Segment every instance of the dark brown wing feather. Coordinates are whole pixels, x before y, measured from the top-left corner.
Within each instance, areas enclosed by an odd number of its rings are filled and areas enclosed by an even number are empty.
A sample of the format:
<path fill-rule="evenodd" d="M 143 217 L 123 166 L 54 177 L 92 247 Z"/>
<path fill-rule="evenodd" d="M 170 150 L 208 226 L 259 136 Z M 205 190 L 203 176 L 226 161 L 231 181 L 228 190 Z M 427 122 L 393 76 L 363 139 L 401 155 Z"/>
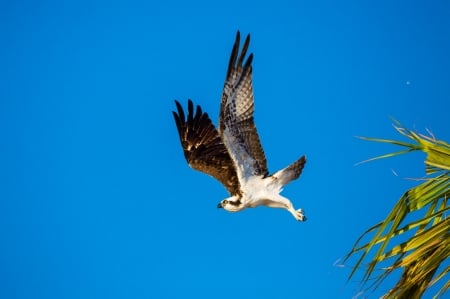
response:
<path fill-rule="evenodd" d="M 254 115 L 254 100 L 252 82 L 252 64 L 253 54 L 249 55 L 243 66 L 243 64 L 250 41 L 250 35 L 247 36 L 240 54 L 239 55 L 240 35 L 238 30 L 230 58 L 222 96 L 219 124 L 219 133 L 222 134 L 226 126 L 232 131 L 234 136 L 242 146 L 253 161 L 245 161 L 250 164 L 250 170 L 253 175 L 261 175 L 268 176 L 267 162 L 254 122 L 253 113 Z M 232 149 L 229 151 L 233 154 Z"/>
<path fill-rule="evenodd" d="M 202 172 L 209 174 L 221 182 L 231 195 L 239 194 L 240 191 L 238 179 L 233 162 L 221 138 L 209 117 L 207 113 L 203 113 L 201 108 L 198 104 L 194 114 L 194 106 L 191 100 L 188 100 L 188 111 L 186 120 L 184 111 L 179 102 L 175 100 L 178 112 L 173 112 L 174 117 L 186 160 L 191 167 Z"/>

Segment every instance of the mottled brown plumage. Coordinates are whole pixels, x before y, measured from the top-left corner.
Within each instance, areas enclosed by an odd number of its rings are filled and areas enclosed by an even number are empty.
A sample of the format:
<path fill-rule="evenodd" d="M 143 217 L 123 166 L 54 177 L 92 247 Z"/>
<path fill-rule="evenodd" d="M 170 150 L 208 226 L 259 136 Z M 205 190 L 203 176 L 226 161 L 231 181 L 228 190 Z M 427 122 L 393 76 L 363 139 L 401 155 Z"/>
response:
<path fill-rule="evenodd" d="M 238 143 L 240 150 L 245 151 L 251 159 L 246 159 L 245 163 L 251 163 L 251 175 L 268 176 L 267 162 L 254 122 L 254 101 L 252 83 L 252 67 L 253 53 L 245 59 L 251 36 L 248 35 L 239 54 L 240 34 L 238 30 L 229 61 L 222 97 L 219 119 L 219 131 L 216 130 L 207 113 L 203 113 L 199 105 L 194 115 L 192 100 L 188 102 L 187 120 L 182 107 L 176 100 L 178 114 L 173 111 L 186 159 L 192 168 L 209 174 L 221 182 L 233 196 L 240 193 L 239 180 L 231 157 L 224 143 L 222 135 L 225 127 L 230 128 Z"/>
<path fill-rule="evenodd" d="M 235 168 L 228 152 L 222 140 L 207 113 L 202 112 L 201 107 L 197 105 L 195 113 L 192 101 L 188 99 L 188 112 L 186 117 L 182 107 L 178 101 L 175 101 L 178 112 L 173 113 L 186 160 L 191 167 L 202 172 L 209 174 L 221 182 L 231 194 L 240 194 L 239 182 L 237 177 Z"/>
<path fill-rule="evenodd" d="M 250 170 L 252 175 L 259 175 L 268 176 L 267 161 L 258 135 L 253 116 L 254 112 L 254 100 L 252 82 L 252 66 L 253 54 L 250 54 L 243 66 L 243 64 L 250 41 L 250 35 L 247 36 L 240 54 L 239 55 L 240 34 L 238 30 L 230 58 L 225 82 L 222 95 L 221 106 L 219 120 L 219 134 L 223 134 L 225 127 L 229 127 L 232 132 L 233 136 L 237 137 L 239 143 L 242 147 L 252 159 L 253 164 Z"/>

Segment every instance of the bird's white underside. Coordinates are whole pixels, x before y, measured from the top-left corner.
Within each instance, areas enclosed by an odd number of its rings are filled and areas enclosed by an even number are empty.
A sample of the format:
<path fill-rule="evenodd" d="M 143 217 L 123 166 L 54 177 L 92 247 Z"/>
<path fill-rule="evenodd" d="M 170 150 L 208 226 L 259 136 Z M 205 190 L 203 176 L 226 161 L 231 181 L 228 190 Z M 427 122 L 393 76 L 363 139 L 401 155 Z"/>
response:
<path fill-rule="evenodd" d="M 248 153 L 243 145 L 239 143 L 236 137 L 232 134 L 230 129 L 226 125 L 223 134 L 223 139 L 226 146 L 230 150 L 230 155 L 236 167 L 238 179 L 241 186 L 242 196 L 239 200 L 243 203 L 239 207 L 231 206 L 227 209 L 226 205 L 224 208 L 230 211 L 235 212 L 242 210 L 246 208 L 251 208 L 259 206 L 265 206 L 273 208 L 282 208 L 288 210 L 298 221 L 304 221 L 305 218 L 301 209 L 296 210 L 290 200 L 280 195 L 283 185 L 279 182 L 283 182 L 285 173 L 281 170 L 275 173 L 277 175 L 265 177 L 258 175 L 253 175 L 253 159 Z M 234 195 L 227 200 L 233 201 L 238 199 Z"/>

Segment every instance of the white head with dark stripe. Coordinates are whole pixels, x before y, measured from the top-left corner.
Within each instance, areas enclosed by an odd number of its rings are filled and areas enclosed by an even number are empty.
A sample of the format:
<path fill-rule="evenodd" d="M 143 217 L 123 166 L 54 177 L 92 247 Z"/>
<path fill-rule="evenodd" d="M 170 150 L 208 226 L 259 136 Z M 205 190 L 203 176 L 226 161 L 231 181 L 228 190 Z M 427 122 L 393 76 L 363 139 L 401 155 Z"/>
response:
<path fill-rule="evenodd" d="M 221 201 L 217 206 L 218 208 L 222 208 L 230 212 L 236 212 L 240 211 L 246 207 L 242 204 L 242 203 L 239 196 L 234 195 Z"/>

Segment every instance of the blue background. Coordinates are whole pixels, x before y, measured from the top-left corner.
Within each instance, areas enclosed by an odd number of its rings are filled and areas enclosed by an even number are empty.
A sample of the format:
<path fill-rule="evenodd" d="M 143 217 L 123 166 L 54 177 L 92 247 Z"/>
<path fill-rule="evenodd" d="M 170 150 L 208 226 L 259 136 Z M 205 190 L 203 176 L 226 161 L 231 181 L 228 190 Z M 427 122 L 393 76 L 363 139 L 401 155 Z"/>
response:
<path fill-rule="evenodd" d="M 367 228 L 384 218 L 403 191 L 417 183 L 404 178 L 424 176 L 423 155 L 417 154 L 355 166 L 355 163 L 398 148 L 358 140 L 355 135 L 399 139 L 392 126 L 391 115 L 413 130 L 431 130 L 437 138 L 449 141 L 450 49 L 450 3 L 446 1 L 229 1 L 1 1 L 0 11 L 0 298 L 350 298 L 358 294 L 359 275 L 346 284 L 352 262 L 344 266 L 334 263 L 352 248 L 353 242 Z M 189 168 L 184 159 L 171 113 L 175 98 L 185 104 L 189 97 L 202 106 L 217 124 L 220 97 L 231 48 L 238 28 L 243 35 L 251 33 L 250 51 L 254 53 L 255 119 L 272 173 L 306 153 L 309 160 L 300 179 L 287 186 L 283 194 L 308 213 L 308 223 L 297 223 L 287 211 L 261 208 L 231 214 L 216 208 L 218 202 L 229 195 L 218 182 Z M 371 297 L 376 298 L 396 280 L 390 280 Z"/>

